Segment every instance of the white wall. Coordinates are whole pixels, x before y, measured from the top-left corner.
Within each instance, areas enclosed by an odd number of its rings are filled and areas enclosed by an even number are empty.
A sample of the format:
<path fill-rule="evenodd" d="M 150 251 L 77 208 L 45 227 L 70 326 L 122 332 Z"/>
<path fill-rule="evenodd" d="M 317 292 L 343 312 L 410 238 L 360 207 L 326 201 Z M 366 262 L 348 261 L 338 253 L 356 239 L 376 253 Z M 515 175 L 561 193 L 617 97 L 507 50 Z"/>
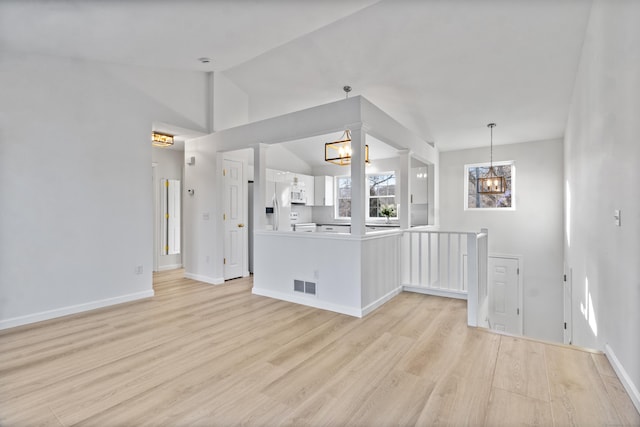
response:
<path fill-rule="evenodd" d="M 156 174 L 152 190 L 156 199 L 155 208 L 153 213 L 155 230 L 156 236 L 154 248 L 158 257 L 158 271 L 182 267 L 182 254 L 173 254 L 165 255 L 161 248 L 161 241 L 159 233 L 161 228 L 162 220 L 162 210 L 159 204 L 162 199 L 160 192 L 164 190 L 163 183 L 165 179 L 179 180 L 181 184 L 181 198 L 184 199 L 185 195 L 183 179 L 183 167 L 185 160 L 183 151 L 157 147 L 152 147 L 152 162 L 156 164 L 155 170 Z"/>
<path fill-rule="evenodd" d="M 273 144 L 268 147 L 266 153 L 266 167 L 272 169 L 310 175 L 312 174 L 312 169 L 310 165 L 305 162 L 281 144 Z"/>
<path fill-rule="evenodd" d="M 523 255 L 522 271 L 524 282 L 524 335 L 554 341 L 562 341 L 562 276 L 563 272 L 562 255 L 563 199 L 563 149 L 561 140 L 554 140 L 494 146 L 493 161 L 514 160 L 516 169 L 516 210 L 499 212 L 493 211 L 464 211 L 464 165 L 489 161 L 489 148 L 440 152 L 440 223 L 444 229 L 489 229 L 489 253 Z"/>
<path fill-rule="evenodd" d="M 626 373 L 626 386 L 633 382 L 635 389 L 634 402 L 640 411 L 640 309 L 640 192 L 637 187 L 640 180 L 640 170 L 637 164 L 640 157 L 640 53 L 640 2 L 618 2 L 596 1 L 593 5 L 575 85 L 565 138 L 566 228 L 564 245 L 566 262 L 573 274 L 572 320 L 574 344 L 606 350 L 609 356 L 613 353 Z M 621 228 L 614 225 L 614 209 L 622 210 Z"/>
<path fill-rule="evenodd" d="M 152 226 L 151 155 L 150 132 L 154 120 L 202 131 L 205 125 L 205 79 L 204 74 L 110 65 L 100 63 L 3 53 L 0 70 L 0 179 L 2 183 L 0 196 L 0 328 L 152 294 Z M 136 266 L 142 266 L 143 274 L 135 274 Z"/>
<path fill-rule="evenodd" d="M 213 95 L 214 99 L 213 116 L 214 119 L 213 130 L 218 131 L 248 123 L 249 106 L 248 95 L 236 85 L 221 72 L 214 72 L 214 84 Z"/>

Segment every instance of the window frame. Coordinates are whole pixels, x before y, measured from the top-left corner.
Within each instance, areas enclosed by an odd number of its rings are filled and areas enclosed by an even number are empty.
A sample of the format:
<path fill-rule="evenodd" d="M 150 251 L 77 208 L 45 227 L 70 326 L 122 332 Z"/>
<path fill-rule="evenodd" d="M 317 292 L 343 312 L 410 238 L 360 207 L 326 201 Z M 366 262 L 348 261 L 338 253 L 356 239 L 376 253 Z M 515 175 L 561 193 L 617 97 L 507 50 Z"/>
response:
<path fill-rule="evenodd" d="M 468 201 L 469 191 L 469 169 L 480 167 L 488 168 L 491 164 L 488 162 L 469 164 L 464 165 L 464 176 L 463 180 L 464 184 L 463 201 L 464 211 L 516 211 L 516 165 L 514 160 L 509 160 L 505 161 L 494 161 L 492 166 L 511 166 L 511 181 L 510 185 L 511 195 L 511 207 L 469 207 Z"/>
<path fill-rule="evenodd" d="M 386 221 L 386 217 L 370 217 L 370 193 L 369 176 L 376 176 L 393 175 L 395 180 L 397 180 L 397 175 L 395 171 L 380 172 L 370 173 L 365 175 L 366 179 L 366 216 L 365 220 L 372 222 L 379 221 L 381 222 Z M 349 175 L 334 176 L 334 219 L 339 220 L 350 220 L 352 216 L 339 216 L 339 180 L 342 178 L 350 178 L 352 177 Z M 395 207 L 395 216 L 388 217 L 391 220 L 398 220 L 398 203 L 394 203 Z M 395 191 L 393 197 L 396 202 L 398 194 Z M 384 195 L 379 197 L 385 197 Z M 397 181 L 395 185 L 397 186 Z"/>
<path fill-rule="evenodd" d="M 339 220 L 350 220 L 352 216 L 345 217 L 339 216 L 340 205 L 339 201 L 341 198 L 339 197 L 340 193 L 339 180 L 342 178 L 349 178 L 350 181 L 352 176 L 348 175 L 343 175 L 339 176 L 335 176 L 334 179 L 334 219 Z M 351 200 L 351 197 L 348 199 Z"/>

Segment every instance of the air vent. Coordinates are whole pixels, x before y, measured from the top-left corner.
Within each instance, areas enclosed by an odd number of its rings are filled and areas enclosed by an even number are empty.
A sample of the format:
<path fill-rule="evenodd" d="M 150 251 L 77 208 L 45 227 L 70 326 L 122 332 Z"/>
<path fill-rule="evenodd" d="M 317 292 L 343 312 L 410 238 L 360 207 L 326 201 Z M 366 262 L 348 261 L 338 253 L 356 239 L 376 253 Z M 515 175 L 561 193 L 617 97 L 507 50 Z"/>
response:
<path fill-rule="evenodd" d="M 316 295 L 316 288 L 317 284 L 314 282 L 306 282 L 302 280 L 300 280 L 294 279 L 294 292 L 299 292 L 311 295 Z"/>
<path fill-rule="evenodd" d="M 306 282 L 304 283 L 305 287 L 305 293 L 315 295 L 316 293 L 316 283 L 314 282 Z"/>

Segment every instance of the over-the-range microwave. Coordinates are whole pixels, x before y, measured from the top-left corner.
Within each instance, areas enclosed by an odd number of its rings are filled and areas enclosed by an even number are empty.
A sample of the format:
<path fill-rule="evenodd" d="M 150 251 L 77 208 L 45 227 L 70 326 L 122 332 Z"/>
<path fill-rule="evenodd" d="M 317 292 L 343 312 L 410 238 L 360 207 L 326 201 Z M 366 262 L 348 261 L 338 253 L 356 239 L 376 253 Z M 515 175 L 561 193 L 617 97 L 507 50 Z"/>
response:
<path fill-rule="evenodd" d="M 297 188 L 295 188 L 291 190 L 291 203 L 294 204 L 306 204 L 306 193 L 303 189 Z"/>

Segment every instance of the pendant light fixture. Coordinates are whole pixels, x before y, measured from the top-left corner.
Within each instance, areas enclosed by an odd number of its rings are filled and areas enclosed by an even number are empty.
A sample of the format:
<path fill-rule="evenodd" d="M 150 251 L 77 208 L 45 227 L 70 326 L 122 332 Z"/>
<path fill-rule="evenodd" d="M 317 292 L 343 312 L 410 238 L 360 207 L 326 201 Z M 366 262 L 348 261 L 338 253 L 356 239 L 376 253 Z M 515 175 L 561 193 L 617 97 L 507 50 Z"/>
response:
<path fill-rule="evenodd" d="M 491 132 L 491 147 L 490 167 L 487 173 L 482 177 L 478 179 L 478 193 L 485 194 L 502 194 L 506 192 L 507 186 L 505 177 L 497 175 L 492 163 L 492 151 L 493 129 L 496 125 L 495 123 L 490 123 L 486 126 L 489 127 Z"/>
<path fill-rule="evenodd" d="M 352 156 L 351 137 L 350 130 L 348 129 L 343 132 L 340 140 L 332 142 L 325 143 L 325 161 L 342 166 L 350 165 Z M 369 149 L 368 145 L 365 145 L 365 160 L 366 164 L 369 164 Z M 345 91 L 347 100 L 349 92 L 353 89 L 349 86 L 344 86 L 343 89 Z"/>

